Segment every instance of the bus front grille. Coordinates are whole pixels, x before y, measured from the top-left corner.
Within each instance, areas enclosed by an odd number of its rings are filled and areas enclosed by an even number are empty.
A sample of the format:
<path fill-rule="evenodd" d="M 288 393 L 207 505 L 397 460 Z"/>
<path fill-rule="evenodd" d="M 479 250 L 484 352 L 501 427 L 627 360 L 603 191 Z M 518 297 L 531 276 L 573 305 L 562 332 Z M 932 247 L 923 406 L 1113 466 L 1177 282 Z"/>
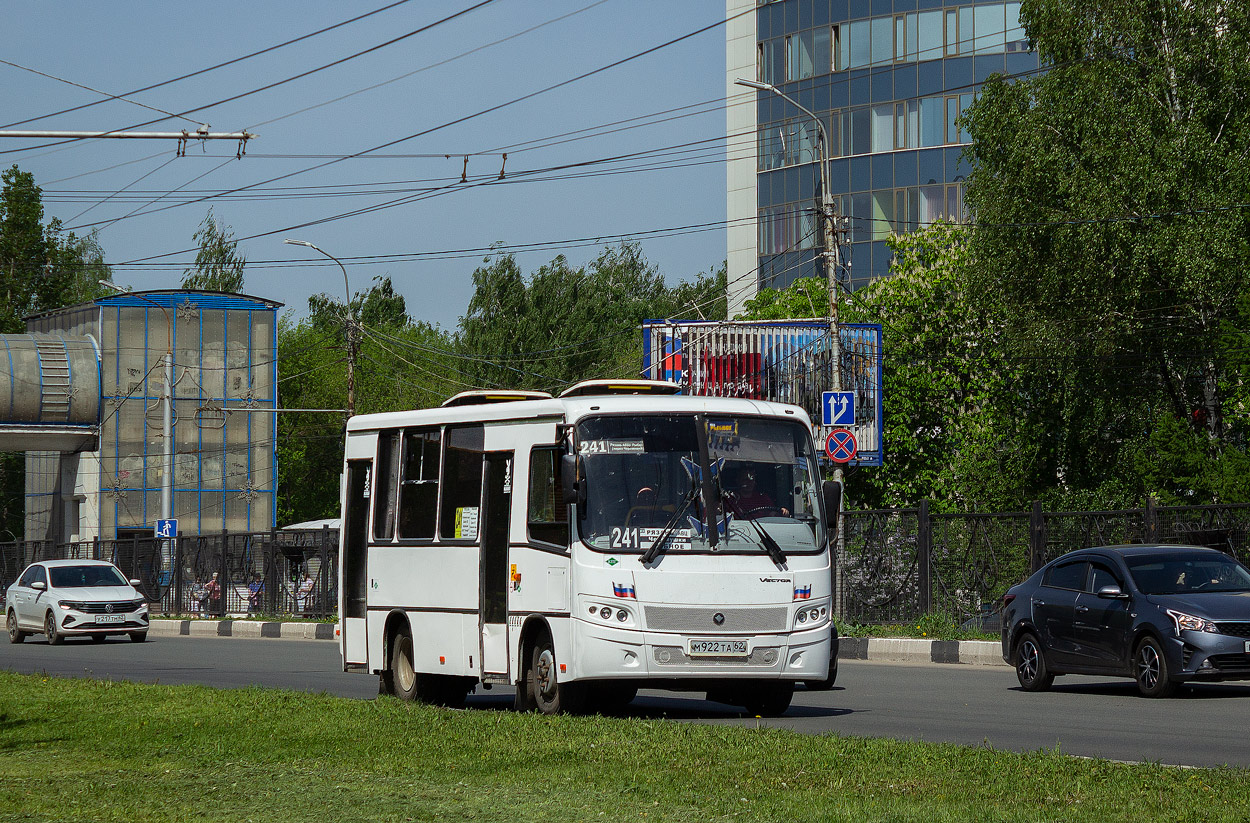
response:
<path fill-rule="evenodd" d="M 731 608 L 708 606 L 685 607 L 645 606 L 644 611 L 647 626 L 650 630 L 706 634 L 745 634 L 786 631 L 787 627 L 787 609 L 783 607 L 743 607 Z M 719 623 L 716 618 L 717 614 L 722 617 Z"/>

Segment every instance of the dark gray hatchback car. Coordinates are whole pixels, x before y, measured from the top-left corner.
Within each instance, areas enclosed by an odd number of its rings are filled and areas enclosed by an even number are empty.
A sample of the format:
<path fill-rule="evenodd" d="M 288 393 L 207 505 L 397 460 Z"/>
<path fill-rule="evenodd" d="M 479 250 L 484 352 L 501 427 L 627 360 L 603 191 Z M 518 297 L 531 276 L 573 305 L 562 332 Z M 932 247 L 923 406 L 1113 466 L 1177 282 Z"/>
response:
<path fill-rule="evenodd" d="M 1020 685 L 1027 691 L 1047 690 L 1057 674 L 1115 675 L 1135 678 L 1140 693 L 1151 698 L 1171 695 L 1182 682 L 1195 681 L 1250 680 L 1250 572 L 1232 557 L 1212 549 L 1185 546 L 1135 545 L 1084 549 L 1060 556 L 1004 595 L 1002 646 L 1004 660 L 1015 666 Z"/>

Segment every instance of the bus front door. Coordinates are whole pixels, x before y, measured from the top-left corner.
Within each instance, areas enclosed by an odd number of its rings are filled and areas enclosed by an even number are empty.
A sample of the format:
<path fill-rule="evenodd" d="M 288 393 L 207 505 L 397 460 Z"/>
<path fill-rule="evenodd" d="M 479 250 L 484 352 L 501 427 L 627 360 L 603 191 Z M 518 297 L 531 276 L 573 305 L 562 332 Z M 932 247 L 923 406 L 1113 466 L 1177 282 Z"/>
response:
<path fill-rule="evenodd" d="M 508 451 L 486 453 L 486 471 L 480 570 L 481 580 L 480 613 L 481 639 L 481 661 L 483 674 L 508 674 L 508 655 L 507 626 L 509 570 L 508 566 L 511 498 L 513 479 L 514 452 Z"/>
<path fill-rule="evenodd" d="M 367 663 L 367 639 L 366 635 L 367 599 L 366 565 L 369 493 L 370 460 L 348 460 L 347 465 L 343 505 L 344 521 L 342 525 L 344 542 L 340 556 L 340 578 L 342 589 L 341 607 L 342 655 L 345 667 L 352 664 L 361 665 Z"/>

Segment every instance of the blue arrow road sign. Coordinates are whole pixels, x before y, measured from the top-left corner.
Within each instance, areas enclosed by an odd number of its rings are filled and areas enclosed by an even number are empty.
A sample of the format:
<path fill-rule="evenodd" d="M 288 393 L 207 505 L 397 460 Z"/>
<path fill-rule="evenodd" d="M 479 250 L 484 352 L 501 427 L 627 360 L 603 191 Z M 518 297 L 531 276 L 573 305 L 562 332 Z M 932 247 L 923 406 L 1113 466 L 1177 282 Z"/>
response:
<path fill-rule="evenodd" d="M 178 530 L 178 523 L 177 519 L 170 519 L 166 520 L 157 520 L 154 529 L 154 536 L 158 538 L 173 538 L 177 536 Z"/>
<path fill-rule="evenodd" d="M 822 392 L 822 426 L 849 426 L 855 424 L 855 394 L 852 390 L 842 392 Z"/>

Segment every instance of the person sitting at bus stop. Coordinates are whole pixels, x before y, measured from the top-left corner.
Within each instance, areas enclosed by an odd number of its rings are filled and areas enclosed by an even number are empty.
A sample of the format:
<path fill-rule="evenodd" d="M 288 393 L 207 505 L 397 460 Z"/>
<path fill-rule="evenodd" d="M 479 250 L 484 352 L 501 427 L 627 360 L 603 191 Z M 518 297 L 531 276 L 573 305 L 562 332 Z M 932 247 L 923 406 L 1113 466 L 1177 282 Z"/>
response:
<path fill-rule="evenodd" d="M 775 502 L 768 494 L 756 487 L 756 470 L 746 467 L 740 467 L 727 472 L 724 487 L 729 510 L 740 519 L 749 520 L 764 516 L 790 514 L 787 509 L 777 506 Z"/>

